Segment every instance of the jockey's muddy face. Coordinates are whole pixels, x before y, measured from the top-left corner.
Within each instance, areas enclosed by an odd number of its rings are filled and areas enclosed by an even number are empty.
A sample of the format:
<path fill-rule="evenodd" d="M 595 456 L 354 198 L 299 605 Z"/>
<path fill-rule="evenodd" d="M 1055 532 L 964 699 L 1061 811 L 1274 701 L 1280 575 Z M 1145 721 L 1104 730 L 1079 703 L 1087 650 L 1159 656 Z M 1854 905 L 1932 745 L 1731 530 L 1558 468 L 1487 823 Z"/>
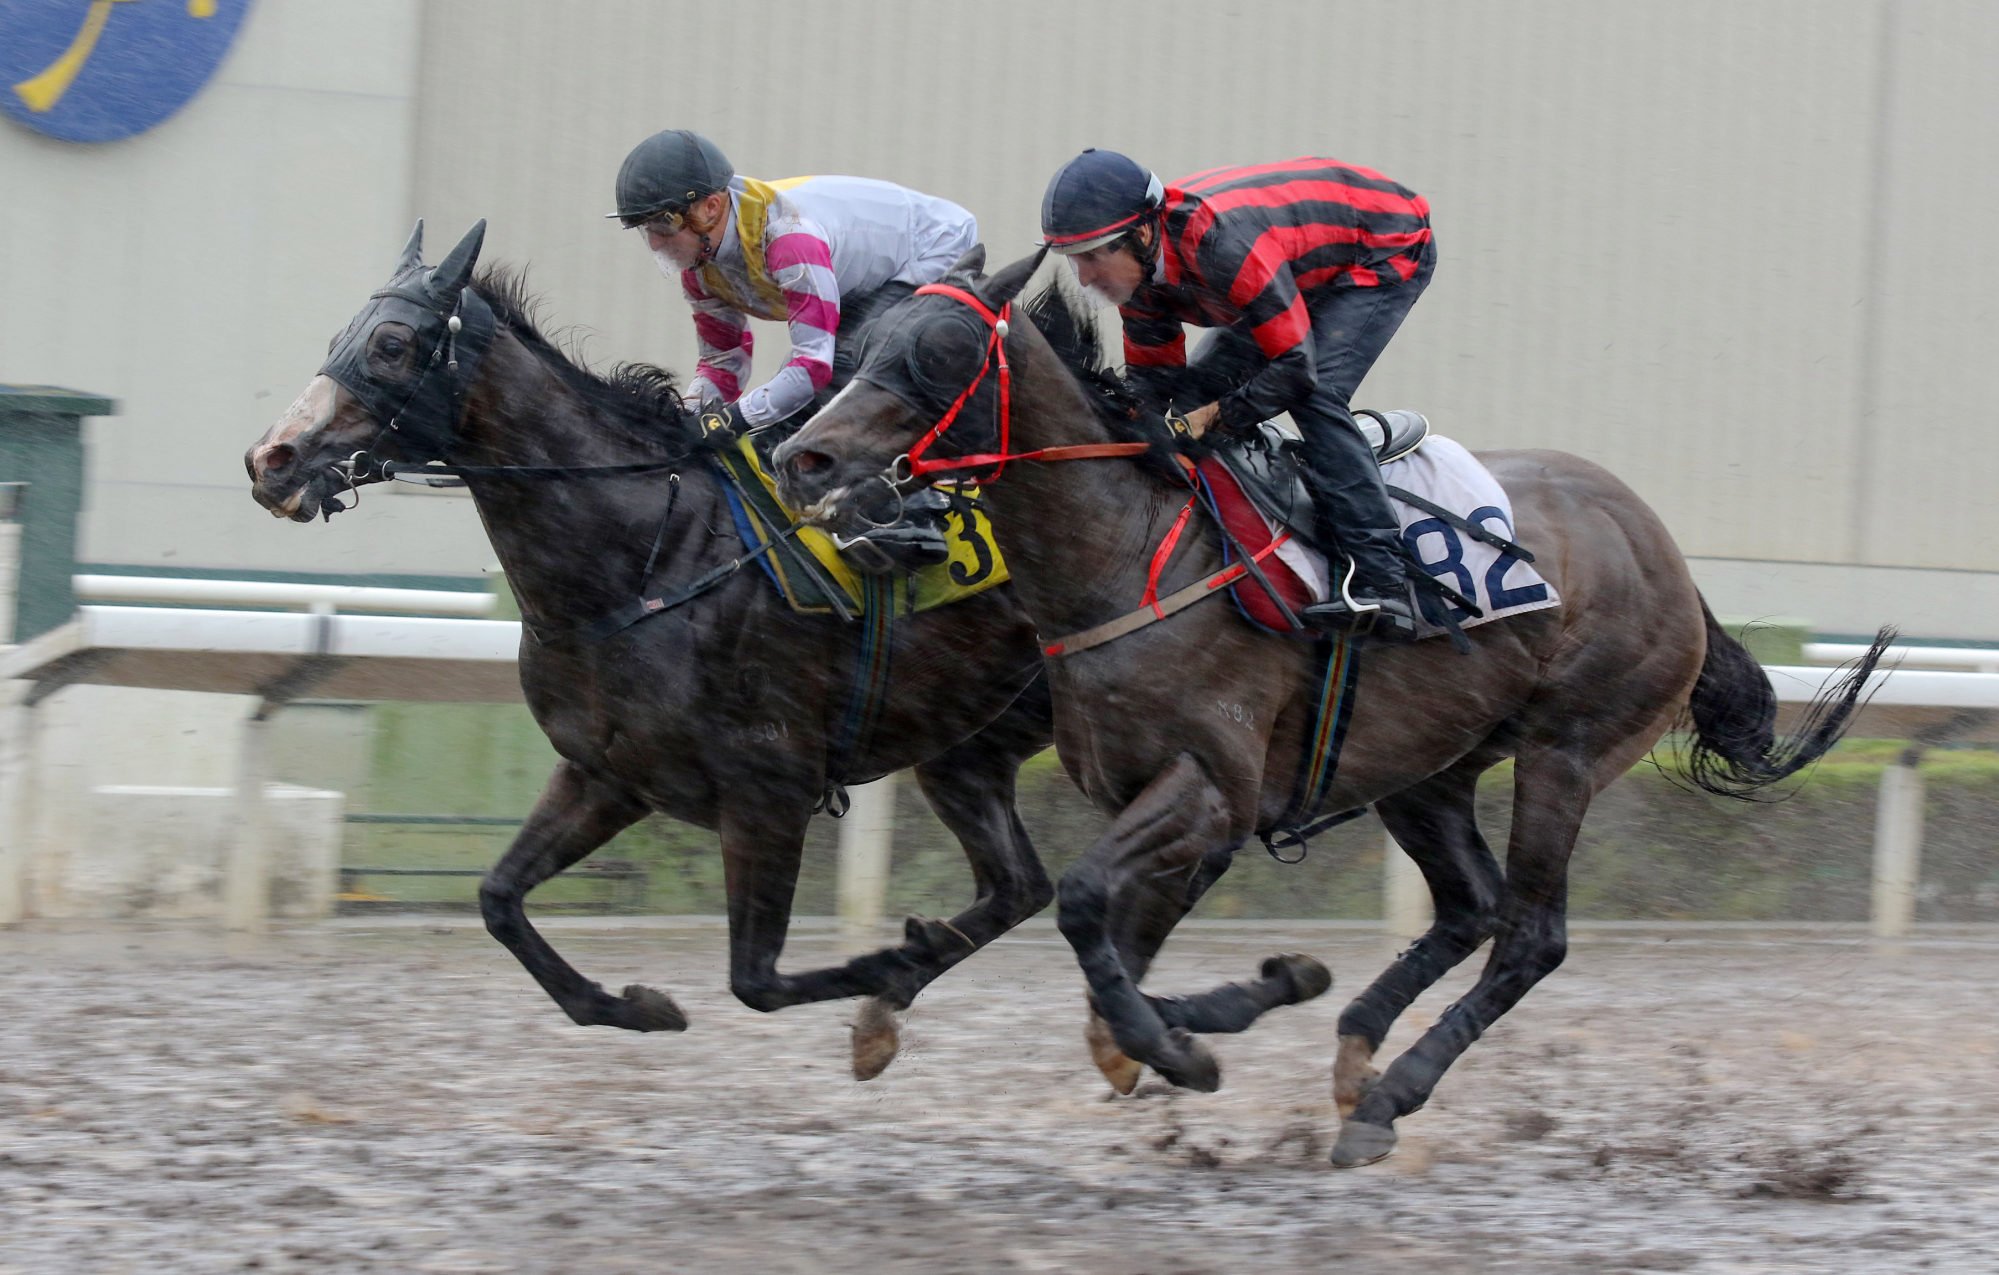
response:
<path fill-rule="evenodd" d="M 728 206 L 726 196 L 718 193 L 705 197 L 687 209 L 662 213 L 637 226 L 663 275 L 672 278 L 684 271 L 698 267 L 712 252 Z"/>
<path fill-rule="evenodd" d="M 1132 234 L 1143 237 L 1149 247 L 1157 231 L 1150 226 L 1142 226 L 1112 242 L 1085 251 L 1065 254 L 1076 273 L 1078 282 L 1096 305 L 1103 306 L 1121 306 L 1128 302 L 1145 280 L 1146 266 L 1132 247 Z"/>

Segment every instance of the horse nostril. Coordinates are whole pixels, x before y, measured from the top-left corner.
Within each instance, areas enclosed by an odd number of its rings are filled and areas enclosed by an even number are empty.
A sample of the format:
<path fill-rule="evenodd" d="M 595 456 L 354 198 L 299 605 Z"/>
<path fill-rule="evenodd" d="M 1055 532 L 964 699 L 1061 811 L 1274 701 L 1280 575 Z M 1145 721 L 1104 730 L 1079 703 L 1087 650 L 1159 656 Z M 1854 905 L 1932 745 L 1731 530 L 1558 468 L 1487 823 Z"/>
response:
<path fill-rule="evenodd" d="M 809 475 L 832 465 L 831 458 L 822 453 L 807 450 L 794 453 L 787 462 L 797 475 Z"/>
<path fill-rule="evenodd" d="M 264 449 L 257 454 L 253 467 L 269 476 L 276 476 L 291 468 L 297 458 L 297 453 L 293 447 L 283 444 L 275 444 Z"/>

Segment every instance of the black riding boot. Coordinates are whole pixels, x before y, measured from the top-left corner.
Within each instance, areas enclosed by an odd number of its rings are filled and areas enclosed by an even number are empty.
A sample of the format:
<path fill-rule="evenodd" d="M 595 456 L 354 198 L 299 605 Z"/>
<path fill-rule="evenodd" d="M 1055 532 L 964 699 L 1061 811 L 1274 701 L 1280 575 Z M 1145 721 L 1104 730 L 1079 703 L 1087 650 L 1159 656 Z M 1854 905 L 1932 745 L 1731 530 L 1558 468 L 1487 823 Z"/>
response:
<path fill-rule="evenodd" d="M 1304 440 L 1305 476 L 1317 506 L 1317 535 L 1329 561 L 1333 596 L 1326 602 L 1306 607 L 1301 616 L 1313 628 L 1366 636 L 1382 642 L 1408 641 L 1416 635 L 1398 519 L 1391 508 L 1373 452 L 1350 417 L 1299 421 Z M 1352 568 L 1343 571 L 1342 557 Z"/>

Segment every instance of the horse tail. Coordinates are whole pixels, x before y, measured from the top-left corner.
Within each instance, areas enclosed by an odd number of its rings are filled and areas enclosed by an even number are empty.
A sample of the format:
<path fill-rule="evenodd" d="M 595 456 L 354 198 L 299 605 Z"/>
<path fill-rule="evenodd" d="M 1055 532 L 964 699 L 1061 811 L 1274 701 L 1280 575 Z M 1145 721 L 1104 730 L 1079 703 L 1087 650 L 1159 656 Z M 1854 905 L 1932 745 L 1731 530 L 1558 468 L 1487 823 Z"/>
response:
<path fill-rule="evenodd" d="M 1897 634 L 1891 626 L 1881 629 L 1866 653 L 1808 705 L 1796 730 L 1787 739 L 1776 736 L 1777 698 L 1767 675 L 1747 649 L 1722 628 L 1703 599 L 1707 652 L 1687 706 L 1693 729 L 1693 742 L 1680 763 L 1686 778 L 1701 791 L 1735 799 L 1756 800 L 1759 792 L 1817 761 L 1844 735 L 1865 694 L 1866 683 Z"/>

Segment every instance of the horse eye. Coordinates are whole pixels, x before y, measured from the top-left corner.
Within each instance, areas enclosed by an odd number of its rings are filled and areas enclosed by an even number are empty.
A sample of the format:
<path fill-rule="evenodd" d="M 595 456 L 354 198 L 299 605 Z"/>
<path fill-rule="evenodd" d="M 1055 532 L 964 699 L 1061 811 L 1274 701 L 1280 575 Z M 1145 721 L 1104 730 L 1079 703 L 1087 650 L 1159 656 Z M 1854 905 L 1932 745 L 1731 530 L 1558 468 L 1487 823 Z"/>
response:
<path fill-rule="evenodd" d="M 378 353 L 385 358 L 393 359 L 401 357 L 407 348 L 402 339 L 392 336 L 385 336 L 378 343 Z"/>

